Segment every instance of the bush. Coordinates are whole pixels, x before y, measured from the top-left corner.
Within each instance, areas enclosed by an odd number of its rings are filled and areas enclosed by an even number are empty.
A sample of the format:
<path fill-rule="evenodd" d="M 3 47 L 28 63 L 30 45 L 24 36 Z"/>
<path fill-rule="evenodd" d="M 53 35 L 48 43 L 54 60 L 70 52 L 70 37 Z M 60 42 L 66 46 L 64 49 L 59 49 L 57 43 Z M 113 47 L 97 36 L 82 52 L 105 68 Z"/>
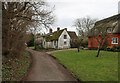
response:
<path fill-rule="evenodd" d="M 105 49 L 104 50 L 108 51 L 112 51 L 112 47 L 108 47 Z"/>
<path fill-rule="evenodd" d="M 83 40 L 81 44 L 81 46 L 86 47 L 88 46 L 88 40 Z"/>
<path fill-rule="evenodd" d="M 84 49 L 85 48 L 81 46 L 80 49 Z"/>
<path fill-rule="evenodd" d="M 34 37 L 33 34 L 31 39 L 27 44 L 28 47 L 34 46 Z"/>
<path fill-rule="evenodd" d="M 42 49 L 43 49 L 43 48 L 42 44 L 40 40 L 35 40 L 35 44 L 34 47 L 35 45 L 35 50 Z"/>
<path fill-rule="evenodd" d="M 120 46 L 115 46 L 115 45 L 112 47 L 108 47 L 104 50 L 109 51 L 120 52 Z"/>

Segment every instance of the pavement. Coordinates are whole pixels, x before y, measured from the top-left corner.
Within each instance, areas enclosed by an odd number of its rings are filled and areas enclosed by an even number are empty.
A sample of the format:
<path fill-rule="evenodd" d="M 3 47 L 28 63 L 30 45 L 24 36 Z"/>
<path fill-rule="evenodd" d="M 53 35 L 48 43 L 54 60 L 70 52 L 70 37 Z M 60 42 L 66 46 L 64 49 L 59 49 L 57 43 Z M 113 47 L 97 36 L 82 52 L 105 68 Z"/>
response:
<path fill-rule="evenodd" d="M 26 75 L 23 79 L 25 81 L 77 81 L 70 73 L 70 72 L 65 69 L 59 62 L 48 54 L 43 52 L 39 52 L 28 48 L 27 49 L 30 53 L 31 54 L 32 62 L 29 69 L 27 74 Z"/>

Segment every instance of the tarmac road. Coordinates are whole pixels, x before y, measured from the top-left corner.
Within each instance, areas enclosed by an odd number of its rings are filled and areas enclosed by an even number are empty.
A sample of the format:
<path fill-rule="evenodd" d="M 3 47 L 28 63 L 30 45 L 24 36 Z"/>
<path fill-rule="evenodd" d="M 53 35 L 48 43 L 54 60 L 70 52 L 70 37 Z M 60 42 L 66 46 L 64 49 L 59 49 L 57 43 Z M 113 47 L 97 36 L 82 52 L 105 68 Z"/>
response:
<path fill-rule="evenodd" d="M 25 81 L 78 81 L 73 77 L 72 76 L 59 62 L 55 59 L 46 53 L 40 52 L 27 48 L 27 49 L 30 53 L 32 58 L 32 63 L 29 70 L 27 74 L 23 79 Z"/>

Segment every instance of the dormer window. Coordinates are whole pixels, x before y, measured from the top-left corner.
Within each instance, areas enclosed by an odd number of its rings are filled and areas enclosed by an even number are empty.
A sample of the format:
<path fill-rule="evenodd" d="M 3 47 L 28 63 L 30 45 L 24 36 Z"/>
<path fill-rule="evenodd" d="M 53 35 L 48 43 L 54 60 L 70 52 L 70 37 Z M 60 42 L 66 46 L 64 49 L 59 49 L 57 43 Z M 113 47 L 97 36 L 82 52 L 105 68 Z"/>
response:
<path fill-rule="evenodd" d="M 64 35 L 64 39 L 67 39 L 67 35 Z"/>
<path fill-rule="evenodd" d="M 109 33 L 113 32 L 112 31 L 112 28 L 108 28 L 107 31 Z"/>

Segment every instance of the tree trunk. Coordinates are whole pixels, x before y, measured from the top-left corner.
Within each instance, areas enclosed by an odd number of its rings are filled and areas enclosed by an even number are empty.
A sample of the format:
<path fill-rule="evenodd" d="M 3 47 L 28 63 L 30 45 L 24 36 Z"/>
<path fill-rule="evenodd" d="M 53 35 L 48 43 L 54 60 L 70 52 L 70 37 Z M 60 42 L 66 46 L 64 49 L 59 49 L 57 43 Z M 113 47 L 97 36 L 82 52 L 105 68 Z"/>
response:
<path fill-rule="evenodd" d="M 96 57 L 99 57 L 100 49 L 101 48 L 98 48 L 98 52 Z"/>
<path fill-rule="evenodd" d="M 79 53 L 79 47 L 77 48 L 78 50 Z"/>

